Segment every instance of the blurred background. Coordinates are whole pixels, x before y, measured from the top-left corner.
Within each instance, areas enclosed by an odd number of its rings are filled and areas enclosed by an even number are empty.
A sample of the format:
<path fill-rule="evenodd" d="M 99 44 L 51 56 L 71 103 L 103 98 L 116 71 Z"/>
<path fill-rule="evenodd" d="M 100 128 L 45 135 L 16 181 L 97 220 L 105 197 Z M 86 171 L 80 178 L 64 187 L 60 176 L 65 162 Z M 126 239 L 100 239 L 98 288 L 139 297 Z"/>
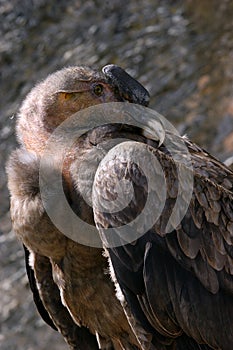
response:
<path fill-rule="evenodd" d="M 0 349 L 5 350 L 24 350 L 67 349 L 63 339 L 40 320 L 34 305 L 25 274 L 22 248 L 11 229 L 9 210 L 9 195 L 6 186 L 5 163 L 10 153 L 17 145 L 14 130 L 17 111 L 26 94 L 38 80 L 45 78 L 49 73 L 68 65 L 89 65 L 99 68 L 109 63 L 114 63 L 124 68 L 147 88 L 151 95 L 151 107 L 162 114 L 177 127 L 182 134 L 186 134 L 194 141 L 220 159 L 224 160 L 233 154 L 233 0 L 204 0 L 200 1 L 132 0 L 89 0 L 85 1 L 71 0 L 48 1 L 44 0 L 0 0 L 0 197 Z"/>

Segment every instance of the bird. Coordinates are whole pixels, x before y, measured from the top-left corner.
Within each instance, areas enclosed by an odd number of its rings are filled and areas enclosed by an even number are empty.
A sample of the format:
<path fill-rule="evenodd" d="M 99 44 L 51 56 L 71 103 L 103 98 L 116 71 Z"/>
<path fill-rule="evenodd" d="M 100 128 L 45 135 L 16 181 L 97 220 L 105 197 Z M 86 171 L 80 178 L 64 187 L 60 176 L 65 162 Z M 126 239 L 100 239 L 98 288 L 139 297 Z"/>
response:
<path fill-rule="evenodd" d="M 67 68 L 50 76 L 30 92 L 19 111 L 17 133 L 21 147 L 12 154 L 7 167 L 9 188 L 11 196 L 11 213 L 14 230 L 25 246 L 27 271 L 37 306 L 45 320 L 60 331 L 72 349 L 94 349 L 96 345 L 102 349 L 179 350 L 206 350 L 215 349 L 228 350 L 233 347 L 232 321 L 233 313 L 233 259 L 232 244 L 233 210 L 232 204 L 233 173 L 230 169 L 185 136 L 181 136 L 155 112 L 147 108 L 150 96 L 143 87 L 118 66 L 106 65 L 101 74 L 85 67 Z M 75 214 L 94 227 L 102 247 L 85 246 L 61 233 L 54 225 L 44 207 L 39 188 L 42 155 L 54 131 L 75 112 L 86 111 L 92 116 L 103 111 L 119 118 L 116 122 L 95 125 L 78 136 L 64 160 L 62 171 L 62 184 L 67 199 Z M 52 177 L 50 184 L 52 193 L 57 191 Z M 54 202 L 54 207 L 59 216 L 59 203 Z M 55 147 L 54 153 L 60 153 L 59 142 Z"/>
<path fill-rule="evenodd" d="M 54 224 L 47 213 L 40 190 L 40 172 L 41 160 L 46 149 L 48 141 L 57 128 L 74 114 L 90 107 L 113 102 L 121 102 L 125 101 L 147 105 L 149 100 L 149 96 L 147 90 L 120 67 L 113 65 L 107 65 L 103 73 L 86 66 L 76 66 L 66 67 L 51 74 L 30 91 L 21 105 L 17 118 L 16 132 L 19 144 L 19 148 L 12 152 L 7 165 L 8 183 L 11 201 L 11 215 L 13 228 L 18 238 L 23 244 L 25 255 L 26 270 L 36 306 L 43 319 L 54 329 L 60 332 L 71 349 L 92 349 L 139 350 L 140 346 L 136 337 L 128 322 L 123 309 L 115 294 L 114 286 L 107 273 L 108 265 L 107 259 L 103 255 L 102 247 L 86 246 L 71 239 L 62 233 Z M 92 209 L 86 204 L 74 183 L 72 172 L 72 164 L 78 162 L 85 157 L 85 153 L 94 147 L 93 138 L 87 135 L 75 144 L 65 159 L 62 172 L 63 186 L 66 198 L 75 213 L 95 227 Z M 112 130 L 105 127 L 103 133 L 94 130 L 91 136 L 104 140 Z M 120 128 L 118 124 L 116 132 L 120 133 Z M 56 152 L 60 152 L 59 147 Z"/>
<path fill-rule="evenodd" d="M 93 185 L 93 201 L 94 219 L 105 249 L 105 254 L 109 261 L 109 271 L 123 308 L 143 350 L 156 349 L 156 350 L 213 349 L 229 350 L 233 348 L 233 176 L 233 171 L 203 149 L 189 140 L 186 136 L 181 136 L 168 128 L 165 132 L 165 136 L 160 140 L 155 137 L 128 140 L 114 146 L 101 162 L 96 173 Z M 119 184 L 127 183 L 122 194 L 119 190 Z M 126 202 L 125 197 L 131 183 L 131 190 L 129 198 Z"/>

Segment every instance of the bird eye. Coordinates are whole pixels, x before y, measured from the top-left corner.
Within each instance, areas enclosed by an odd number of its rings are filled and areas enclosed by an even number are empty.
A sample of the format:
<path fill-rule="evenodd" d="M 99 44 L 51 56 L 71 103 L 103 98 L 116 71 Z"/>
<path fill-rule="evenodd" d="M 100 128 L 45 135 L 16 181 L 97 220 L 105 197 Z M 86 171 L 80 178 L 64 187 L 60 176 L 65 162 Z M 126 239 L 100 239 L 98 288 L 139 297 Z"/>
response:
<path fill-rule="evenodd" d="M 103 86 L 100 84 L 98 84 L 94 86 L 94 92 L 97 96 L 101 96 L 103 92 Z"/>

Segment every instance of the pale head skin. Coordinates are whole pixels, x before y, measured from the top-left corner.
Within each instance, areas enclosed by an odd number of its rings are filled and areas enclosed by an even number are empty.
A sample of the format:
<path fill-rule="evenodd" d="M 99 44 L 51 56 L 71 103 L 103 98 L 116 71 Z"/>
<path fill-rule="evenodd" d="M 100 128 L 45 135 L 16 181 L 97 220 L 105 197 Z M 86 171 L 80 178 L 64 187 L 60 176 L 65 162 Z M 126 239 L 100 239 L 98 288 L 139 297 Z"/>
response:
<path fill-rule="evenodd" d="M 43 152 L 47 139 L 57 126 L 61 124 L 66 119 L 75 113 L 87 107 L 103 103 L 123 101 L 116 87 L 108 83 L 103 73 L 98 72 L 88 67 L 68 67 L 49 75 L 46 79 L 34 87 L 23 102 L 19 111 L 16 129 L 18 139 L 21 144 L 24 144 L 27 150 L 40 154 Z"/>

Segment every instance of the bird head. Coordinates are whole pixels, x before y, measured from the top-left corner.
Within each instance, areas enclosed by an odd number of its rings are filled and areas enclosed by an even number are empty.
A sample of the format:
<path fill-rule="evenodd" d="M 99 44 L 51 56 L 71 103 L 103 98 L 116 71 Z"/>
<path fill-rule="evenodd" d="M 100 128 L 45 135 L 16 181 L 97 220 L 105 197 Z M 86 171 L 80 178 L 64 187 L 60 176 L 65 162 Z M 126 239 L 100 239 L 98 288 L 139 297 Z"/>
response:
<path fill-rule="evenodd" d="M 116 86 L 109 83 L 103 73 L 101 73 L 87 67 L 68 67 L 49 75 L 46 79 L 34 87 L 27 96 L 22 105 L 19 112 L 17 124 L 17 133 L 20 143 L 24 145 L 29 150 L 37 153 L 41 153 L 45 146 L 47 140 L 52 132 L 65 120 L 75 113 L 85 108 L 102 103 L 110 102 L 123 101 Z"/>
<path fill-rule="evenodd" d="M 43 81 L 34 87 L 27 96 L 22 105 L 19 112 L 16 130 L 19 141 L 22 144 L 30 151 L 41 154 L 45 148 L 46 142 L 55 129 L 64 121 L 75 113 L 81 110 L 94 105 L 110 102 L 120 102 L 125 101 L 142 104 L 148 104 L 149 95 L 145 89 L 122 69 L 114 65 L 109 65 L 103 68 L 103 72 L 99 72 L 87 67 L 75 66 L 62 69 L 50 75 Z"/>

